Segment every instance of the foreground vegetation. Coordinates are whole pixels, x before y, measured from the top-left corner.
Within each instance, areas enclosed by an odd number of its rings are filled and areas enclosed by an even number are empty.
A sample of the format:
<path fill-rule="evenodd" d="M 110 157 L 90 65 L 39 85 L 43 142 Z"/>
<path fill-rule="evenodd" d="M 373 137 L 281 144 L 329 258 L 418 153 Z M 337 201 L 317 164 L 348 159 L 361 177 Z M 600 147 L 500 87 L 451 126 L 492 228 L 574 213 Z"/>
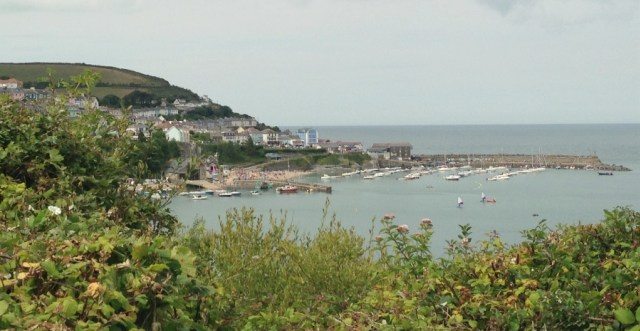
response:
<path fill-rule="evenodd" d="M 415 230 L 397 222 L 391 214 L 375 222 L 371 238 L 363 238 L 329 217 L 312 237 L 298 232 L 294 226 L 275 217 L 259 218 L 249 210 L 231 211 L 214 232 L 199 222 L 189 229 L 181 229 L 166 208 L 166 202 L 137 195 L 124 180 L 134 172 L 125 157 L 136 145 L 124 135 L 126 124 L 94 111 L 74 121 L 67 117 L 62 99 L 43 113 L 32 112 L 4 97 L 0 101 L 0 328 L 5 329 L 226 329 L 550 329 L 640 330 L 640 213 L 623 207 L 607 211 L 602 223 L 549 229 L 544 222 L 524 233 L 522 243 L 507 247 L 496 234 L 478 244 L 471 240 L 471 228 L 463 225 L 459 237 L 449 242 L 448 255 L 437 259 L 430 254 L 431 220 L 425 218 Z"/>

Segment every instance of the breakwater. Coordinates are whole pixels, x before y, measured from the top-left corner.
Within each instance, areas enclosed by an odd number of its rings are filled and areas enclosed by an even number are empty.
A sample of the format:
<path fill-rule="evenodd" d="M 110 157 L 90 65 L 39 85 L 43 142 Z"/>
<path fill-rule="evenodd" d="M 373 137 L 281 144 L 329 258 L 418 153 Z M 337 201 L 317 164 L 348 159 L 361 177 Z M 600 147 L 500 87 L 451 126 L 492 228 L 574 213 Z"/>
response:
<path fill-rule="evenodd" d="M 458 166 L 467 165 L 480 168 L 495 166 L 505 166 L 513 168 L 542 167 L 564 169 L 589 169 L 611 171 L 630 171 L 631 169 L 621 165 L 609 164 L 605 164 L 595 155 L 582 156 L 574 155 L 542 155 L 520 154 L 440 154 L 428 155 L 424 154 L 415 156 L 412 161 L 428 166 L 434 167 L 442 165 Z"/>

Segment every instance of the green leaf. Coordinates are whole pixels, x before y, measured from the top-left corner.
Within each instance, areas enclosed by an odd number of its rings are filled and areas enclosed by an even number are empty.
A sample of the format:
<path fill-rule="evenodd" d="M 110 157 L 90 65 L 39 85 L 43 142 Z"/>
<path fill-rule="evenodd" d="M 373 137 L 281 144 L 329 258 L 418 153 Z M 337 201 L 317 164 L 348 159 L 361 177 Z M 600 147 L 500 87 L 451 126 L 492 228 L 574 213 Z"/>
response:
<path fill-rule="evenodd" d="M 54 163 L 59 163 L 59 162 L 63 161 L 63 158 L 59 151 L 56 149 L 52 149 L 50 150 L 49 151 L 49 157 L 51 162 Z"/>
<path fill-rule="evenodd" d="M 40 263 L 41 266 L 47 273 L 50 277 L 55 278 L 59 278 L 60 276 L 60 272 L 58 271 L 54 262 L 50 260 L 46 260 Z"/>
<path fill-rule="evenodd" d="M 618 320 L 621 324 L 628 325 L 635 323 L 636 320 L 634 315 L 631 311 L 630 309 L 622 308 L 615 310 L 614 313 L 616 320 Z"/>
<path fill-rule="evenodd" d="M 4 301 L 0 301 L 0 316 L 4 315 L 8 309 L 9 305 L 6 301 L 2 300 Z"/>
<path fill-rule="evenodd" d="M 639 306 L 636 311 L 635 314 L 636 321 L 640 322 L 640 306 Z"/>
<path fill-rule="evenodd" d="M 632 327 L 627 329 L 627 331 L 640 331 L 640 324 L 638 324 Z"/>
<path fill-rule="evenodd" d="M 71 318 L 72 317 L 76 314 L 78 306 L 77 302 L 72 298 L 68 297 L 66 298 L 65 298 L 62 304 L 62 315 L 67 318 Z"/>
<path fill-rule="evenodd" d="M 143 258 L 147 255 L 149 250 L 149 246 L 143 244 L 143 245 L 134 246 L 132 253 L 132 258 L 138 260 Z"/>
<path fill-rule="evenodd" d="M 168 269 L 168 266 L 165 264 L 153 264 L 148 267 L 148 270 L 152 272 L 156 272 L 157 273 L 162 271 Z"/>

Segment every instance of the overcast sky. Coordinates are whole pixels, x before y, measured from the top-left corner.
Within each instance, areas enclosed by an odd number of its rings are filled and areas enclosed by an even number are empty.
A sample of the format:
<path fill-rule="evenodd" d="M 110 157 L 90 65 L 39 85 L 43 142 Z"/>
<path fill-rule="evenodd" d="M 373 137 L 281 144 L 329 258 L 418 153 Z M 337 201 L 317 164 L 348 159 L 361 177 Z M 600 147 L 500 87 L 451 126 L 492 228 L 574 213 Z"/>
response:
<path fill-rule="evenodd" d="M 186 0 L 0 0 L 0 62 L 81 62 L 126 68 L 165 78 L 172 83 L 209 96 L 215 101 L 274 125 L 453 124 L 582 123 L 640 123 L 640 0 L 470 0 L 466 1 L 390 0 Z"/>

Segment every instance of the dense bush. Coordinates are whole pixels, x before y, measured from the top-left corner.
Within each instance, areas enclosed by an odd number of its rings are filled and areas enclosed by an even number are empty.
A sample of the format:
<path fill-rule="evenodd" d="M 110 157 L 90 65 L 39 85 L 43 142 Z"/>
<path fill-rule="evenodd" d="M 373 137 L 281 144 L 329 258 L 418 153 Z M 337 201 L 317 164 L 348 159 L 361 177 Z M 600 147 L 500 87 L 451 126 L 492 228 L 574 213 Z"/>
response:
<path fill-rule="evenodd" d="M 296 229 L 281 219 L 270 218 L 266 224 L 263 218 L 255 216 L 251 210 L 235 210 L 229 212 L 226 219 L 221 221 L 217 231 L 205 230 L 202 222 L 197 222 L 184 237 L 185 243 L 197 256 L 198 276 L 207 283 L 217 285 L 219 290 L 218 304 L 219 309 L 214 315 L 221 326 L 228 326 L 234 329 L 251 326 L 258 329 L 299 327 L 308 328 L 321 326 L 325 327 L 328 322 L 326 317 L 344 310 L 350 302 L 356 301 L 366 293 L 373 281 L 373 265 L 364 253 L 363 240 L 351 231 L 343 228 L 334 219 L 325 226 L 321 226 L 314 237 L 300 235 Z"/>
<path fill-rule="evenodd" d="M 475 246 L 471 244 L 470 226 L 461 226 L 462 232 L 457 241 L 449 241 L 448 257 L 433 260 L 428 251 L 428 241 L 432 233 L 430 220 L 424 219 L 418 231 L 411 233 L 406 225 L 393 225 L 391 218 L 383 220 L 382 234 L 375 239 L 387 277 L 365 299 L 351 307 L 349 313 L 343 314 L 341 320 L 351 326 L 379 328 L 383 325 L 394 325 L 401 328 L 423 328 L 430 325 L 439 325 L 459 329 L 546 329 L 550 330 L 581 329 L 640 329 L 640 213 L 623 207 L 605 212 L 606 219 L 599 225 L 562 226 L 556 230 L 549 229 L 543 220 L 536 228 L 523 232 L 523 243 L 507 248 L 496 234 Z"/>
<path fill-rule="evenodd" d="M 125 125 L 98 112 L 88 113 L 77 120 L 69 120 L 63 100 L 51 105 L 42 113 L 25 110 L 5 97 L 0 102 L 0 281 L 3 291 L 0 295 L 0 328 L 33 329 L 111 328 L 118 329 L 189 326 L 198 327 L 199 316 L 193 314 L 193 308 L 209 291 L 194 278 L 193 257 L 186 248 L 175 244 L 173 235 L 177 225 L 176 219 L 168 213 L 162 202 L 139 196 L 124 183 L 128 170 L 123 160 L 133 143 L 123 136 Z"/>

